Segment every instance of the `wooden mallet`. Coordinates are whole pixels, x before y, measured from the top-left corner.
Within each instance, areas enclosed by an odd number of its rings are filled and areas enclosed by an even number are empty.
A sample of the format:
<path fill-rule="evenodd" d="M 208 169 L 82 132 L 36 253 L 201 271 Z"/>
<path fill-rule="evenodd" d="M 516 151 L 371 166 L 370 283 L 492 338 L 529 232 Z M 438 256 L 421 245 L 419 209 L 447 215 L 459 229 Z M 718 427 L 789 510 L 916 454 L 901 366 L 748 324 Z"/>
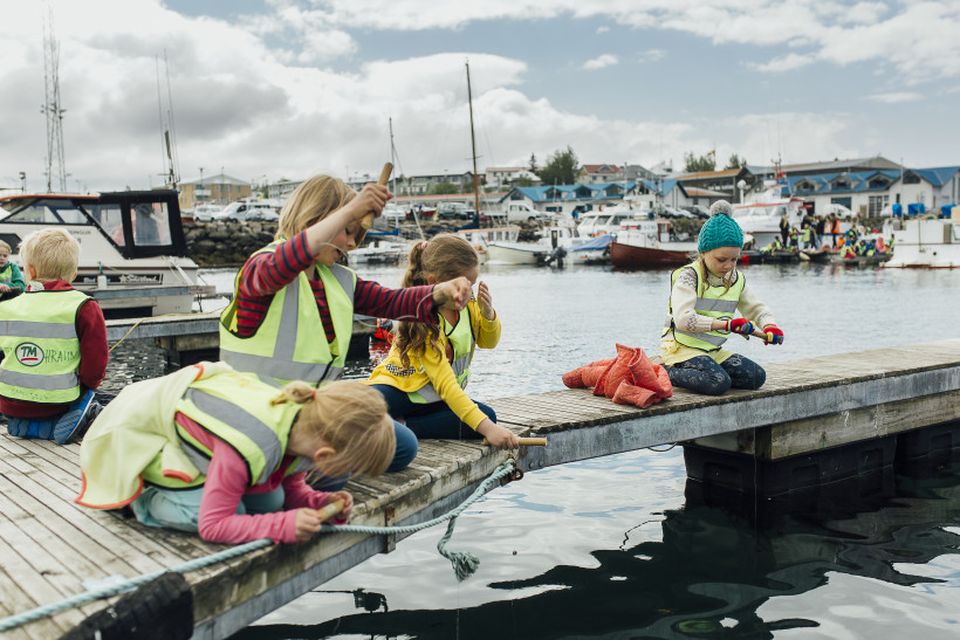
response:
<path fill-rule="evenodd" d="M 343 500 L 338 500 L 327 504 L 317 510 L 317 513 L 320 517 L 322 522 L 326 522 L 339 514 L 343 511 L 345 505 Z"/>
<path fill-rule="evenodd" d="M 393 170 L 393 165 L 390 161 L 384 164 L 377 183 L 384 186 L 387 185 Z M 359 221 L 364 230 L 368 230 L 373 227 L 375 217 L 375 213 L 368 213 Z"/>

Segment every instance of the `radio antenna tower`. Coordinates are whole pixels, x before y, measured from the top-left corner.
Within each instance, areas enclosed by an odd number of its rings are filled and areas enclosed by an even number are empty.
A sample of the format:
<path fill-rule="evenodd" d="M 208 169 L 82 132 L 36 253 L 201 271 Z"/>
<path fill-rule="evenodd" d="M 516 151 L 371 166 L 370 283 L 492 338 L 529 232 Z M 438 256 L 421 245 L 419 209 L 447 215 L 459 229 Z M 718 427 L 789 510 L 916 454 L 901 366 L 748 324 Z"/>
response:
<path fill-rule="evenodd" d="M 55 179 L 60 192 L 66 192 L 66 171 L 65 166 L 62 121 L 66 110 L 61 107 L 59 79 L 59 43 L 54 33 L 53 14 L 52 8 L 48 6 L 43 26 L 44 77 L 45 89 L 45 101 L 40 110 L 46 117 L 47 154 L 46 161 L 47 192 L 52 192 Z"/>

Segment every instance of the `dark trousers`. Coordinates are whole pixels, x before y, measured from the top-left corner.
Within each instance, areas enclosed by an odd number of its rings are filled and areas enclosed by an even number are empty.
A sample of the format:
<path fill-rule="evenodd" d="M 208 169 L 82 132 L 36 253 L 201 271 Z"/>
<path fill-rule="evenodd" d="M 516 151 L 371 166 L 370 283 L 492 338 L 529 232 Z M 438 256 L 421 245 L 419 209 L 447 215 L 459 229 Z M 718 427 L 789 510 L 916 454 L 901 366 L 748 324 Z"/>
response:
<path fill-rule="evenodd" d="M 753 390 L 758 389 L 764 384 L 766 376 L 764 369 L 748 358 L 735 354 L 719 365 L 710 356 L 698 356 L 665 368 L 673 385 L 698 393 L 710 395 L 721 395 L 732 387 Z"/>
<path fill-rule="evenodd" d="M 478 432 L 461 422 L 460 418 L 442 401 L 425 404 L 414 403 L 407 393 L 391 386 L 378 384 L 372 386 L 383 395 L 387 403 L 389 413 L 395 419 L 404 418 L 408 427 L 420 438 L 435 439 L 478 439 L 482 437 Z M 490 406 L 477 402 L 478 408 L 496 423 L 496 413 Z"/>

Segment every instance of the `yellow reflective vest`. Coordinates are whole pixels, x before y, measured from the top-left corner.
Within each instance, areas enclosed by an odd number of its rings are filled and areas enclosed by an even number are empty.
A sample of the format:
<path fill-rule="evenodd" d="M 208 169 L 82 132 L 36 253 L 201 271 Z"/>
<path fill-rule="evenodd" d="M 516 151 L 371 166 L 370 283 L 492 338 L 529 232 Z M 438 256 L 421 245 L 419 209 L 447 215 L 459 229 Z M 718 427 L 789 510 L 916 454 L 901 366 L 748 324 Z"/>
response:
<path fill-rule="evenodd" d="M 452 357 L 450 365 L 461 389 L 465 389 L 468 384 L 472 359 L 476 344 L 473 334 L 469 305 L 460 312 L 456 325 L 451 328 L 442 314 L 438 314 L 439 318 L 439 328 L 447 337 L 448 343 L 452 350 Z M 432 382 L 428 382 L 418 390 L 408 393 L 411 401 L 421 404 L 431 403 L 440 401 L 441 397 Z"/>
<path fill-rule="evenodd" d="M 76 502 L 94 508 L 116 508 L 128 504 L 139 496 L 144 482 L 169 489 L 193 488 L 203 484 L 212 452 L 175 423 L 175 413 L 181 412 L 233 447 L 247 463 L 250 487 L 263 484 L 282 463 L 291 430 L 301 406 L 295 403 L 272 405 L 269 401 L 278 394 L 275 388 L 252 377 L 235 371 L 225 364 L 204 362 L 159 378 L 142 381 L 124 388 L 96 419 L 81 443 L 80 463 L 83 476 L 83 488 Z M 285 475 L 308 470 L 313 464 L 306 459 L 297 459 L 285 470 Z"/>
<path fill-rule="evenodd" d="M 697 277 L 697 297 L 695 308 L 696 314 L 718 319 L 730 319 L 734 317 L 745 283 L 744 275 L 737 270 L 735 282 L 728 287 L 710 285 L 699 259 L 690 264 L 675 270 L 671 277 L 671 289 L 683 269 L 692 269 Z M 679 344 L 705 352 L 719 351 L 729 335 L 726 331 L 715 330 L 703 333 L 694 333 L 681 330 L 674 324 L 672 305 L 668 298 L 668 307 L 662 337 L 669 336 Z"/>
<path fill-rule="evenodd" d="M 352 335 L 356 273 L 346 267 L 336 264 L 329 267 L 317 264 L 315 268 L 324 288 L 335 332 L 335 339 L 331 344 L 324 339 L 322 323 L 313 292 L 305 272 L 301 272 L 295 280 L 274 295 L 267 313 L 257 331 L 251 336 L 242 338 L 237 335 L 237 295 L 241 273 L 236 277 L 233 302 L 222 312 L 219 330 L 220 342 L 220 358 L 239 371 L 255 373 L 263 381 L 280 387 L 292 380 L 302 380 L 315 386 L 338 379 L 342 374 Z M 262 253 L 275 251 L 276 242 L 256 252 Z"/>
<path fill-rule="evenodd" d="M 80 383 L 78 373 L 80 362 L 80 343 L 76 328 L 76 317 L 81 306 L 91 298 L 81 292 L 73 290 L 28 292 L 10 300 L 0 303 L 0 347 L 5 355 L 0 365 L 0 396 L 37 403 L 59 404 L 72 402 L 80 397 Z"/>

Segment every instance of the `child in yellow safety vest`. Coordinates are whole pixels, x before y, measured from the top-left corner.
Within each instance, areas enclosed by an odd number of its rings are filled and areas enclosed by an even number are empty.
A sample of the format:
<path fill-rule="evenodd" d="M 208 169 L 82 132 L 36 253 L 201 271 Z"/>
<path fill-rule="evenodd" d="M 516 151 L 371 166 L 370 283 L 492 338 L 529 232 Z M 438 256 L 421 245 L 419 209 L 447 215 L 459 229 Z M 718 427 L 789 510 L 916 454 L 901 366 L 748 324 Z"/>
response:
<path fill-rule="evenodd" d="M 463 310 L 441 308 L 437 314 L 438 328 L 421 323 L 401 322 L 388 356 L 372 373 L 368 382 L 382 393 L 394 418 L 404 418 L 408 427 L 420 438 L 485 438 L 490 444 L 499 448 L 516 448 L 520 443 L 512 431 L 496 424 L 496 415 L 492 407 L 473 401 L 464 391 L 468 381 L 474 348 L 494 348 L 499 341 L 501 329 L 500 320 L 492 305 L 492 298 L 486 283 L 480 282 L 476 299 L 471 299 Z M 463 277 L 473 285 L 478 280 L 479 260 L 477 252 L 465 239 L 454 235 L 442 234 L 414 246 L 410 253 L 409 264 L 402 284 L 406 287 L 432 284 Z"/>
<path fill-rule="evenodd" d="M 80 247 L 78 241 L 62 228 L 50 227 L 28 234 L 20 245 L 19 254 L 29 280 L 34 289 L 0 303 L 0 348 L 4 356 L 0 364 L 0 412 L 6 416 L 8 433 L 18 437 L 48 439 L 63 444 L 80 437 L 100 408 L 93 395 L 104 378 L 109 354 L 103 313 L 96 301 L 70 286 L 77 273 Z"/>
<path fill-rule="evenodd" d="M 702 226 L 698 241 L 699 257 L 692 263 L 673 271 L 667 318 L 661 340 L 661 355 L 672 384 L 699 393 L 719 396 L 730 388 L 759 389 L 765 381 L 765 370 L 752 360 L 721 348 L 731 332 L 746 336 L 754 335 L 754 327 L 762 327 L 766 344 L 782 344 L 783 333 L 768 309 L 747 286 L 744 275 L 736 269 L 743 241 L 743 232 L 732 216 L 732 208 L 726 201 L 717 201 L 711 208 L 712 217 Z M 739 309 L 743 317 L 734 317 Z"/>
<path fill-rule="evenodd" d="M 314 469 L 333 476 L 347 474 L 380 475 L 393 459 L 396 440 L 384 401 L 377 392 L 356 381 L 333 382 L 319 390 L 300 380 L 289 383 L 281 390 L 221 363 L 204 362 L 158 378 L 145 380 L 124 388 L 97 418 L 81 444 L 80 461 L 83 483 L 77 504 L 102 510 L 128 507 L 142 524 L 194 532 L 210 542 L 237 543 L 264 538 L 289 543 L 306 540 L 319 530 L 323 519 L 317 510 L 332 501 L 343 501 L 342 521 L 349 517 L 353 501 L 350 493 L 316 491 L 305 483 L 305 473 Z"/>
<path fill-rule="evenodd" d="M 9 244 L 0 239 L 0 300 L 11 298 L 25 291 L 26 285 L 18 265 L 10 261 L 10 257 L 12 250 Z"/>

